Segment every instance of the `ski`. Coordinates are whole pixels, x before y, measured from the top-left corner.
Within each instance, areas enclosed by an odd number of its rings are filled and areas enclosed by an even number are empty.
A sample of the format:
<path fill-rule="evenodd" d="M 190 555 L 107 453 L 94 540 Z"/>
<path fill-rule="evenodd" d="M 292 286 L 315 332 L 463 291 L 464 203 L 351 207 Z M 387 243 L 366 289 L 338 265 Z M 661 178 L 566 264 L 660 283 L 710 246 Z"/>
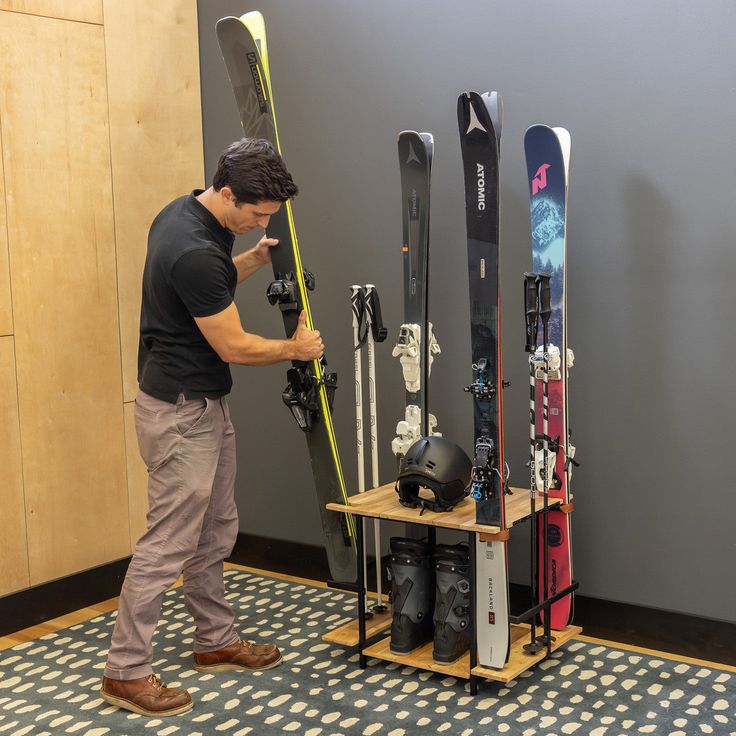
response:
<path fill-rule="evenodd" d="M 545 406 L 541 417 L 536 413 L 535 451 L 535 489 L 541 493 L 548 489 L 548 499 L 561 499 L 564 505 L 570 501 L 570 479 L 575 449 L 570 443 L 569 418 L 567 399 L 568 372 L 573 363 L 572 351 L 567 349 L 566 232 L 567 197 L 571 141 L 568 130 L 536 124 L 527 130 L 524 141 L 530 196 L 532 256 L 533 273 L 549 275 L 550 303 L 547 336 L 532 356 L 535 372 L 535 396 L 543 396 Z M 544 527 L 539 530 L 539 562 L 542 575 L 539 581 L 539 598 L 544 600 L 569 586 L 572 580 L 571 534 L 569 515 L 560 509 L 553 509 L 548 512 L 546 535 Z M 550 628 L 561 630 L 573 620 L 573 592 L 551 605 Z M 545 535 L 548 543 L 547 566 L 543 565 Z"/>
<path fill-rule="evenodd" d="M 458 98 L 458 122 L 464 171 L 473 383 L 465 389 L 473 396 L 474 433 L 475 451 L 471 484 L 471 496 L 476 502 L 476 522 L 505 529 L 505 512 L 506 474 L 503 450 L 503 431 L 499 272 L 499 160 L 502 108 L 500 96 L 495 92 L 482 95 L 467 91 Z M 508 600 L 507 547 L 504 541 L 483 542 L 476 534 L 476 613 L 478 662 L 483 666 L 502 668 L 508 659 L 510 643 Z"/>
<path fill-rule="evenodd" d="M 281 397 L 306 436 L 331 576 L 335 581 L 354 583 L 357 579 L 357 559 L 355 525 L 352 516 L 326 510 L 325 505 L 330 502 L 348 503 L 332 419 L 332 401 L 337 384 L 336 374 L 326 371 L 326 359 L 293 363 L 287 374 L 288 383 Z M 245 136 L 266 138 L 281 154 L 271 83 L 264 20 L 258 11 L 248 13 L 239 18 L 226 16 L 216 24 L 217 37 L 233 90 Z M 296 328 L 301 310 L 305 310 L 307 326 L 314 329 L 307 291 L 314 289 L 314 277 L 303 268 L 295 228 L 291 202 L 287 201 L 271 219 L 267 230 L 268 236 L 279 240 L 279 245 L 271 249 L 274 280 L 268 291 L 269 302 L 280 307 L 287 336 L 291 336 Z"/>
<path fill-rule="evenodd" d="M 405 385 L 405 417 L 397 425 L 397 435 L 392 444 L 393 453 L 400 459 L 419 437 L 435 434 L 436 418 L 428 412 L 428 385 L 431 363 L 440 350 L 428 319 L 428 281 L 430 178 L 433 153 L 433 137 L 428 133 L 404 131 L 398 136 L 398 149 L 401 179 L 403 233 L 404 321 L 400 328 L 398 341 L 391 354 L 400 359 Z"/>

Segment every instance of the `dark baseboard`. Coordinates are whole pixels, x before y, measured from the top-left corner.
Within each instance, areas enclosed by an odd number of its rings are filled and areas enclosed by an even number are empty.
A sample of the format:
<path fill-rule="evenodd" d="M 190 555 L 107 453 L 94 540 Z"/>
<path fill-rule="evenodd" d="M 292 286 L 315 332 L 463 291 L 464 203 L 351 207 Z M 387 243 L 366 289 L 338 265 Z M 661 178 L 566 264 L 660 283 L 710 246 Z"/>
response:
<path fill-rule="evenodd" d="M 0 636 L 16 632 L 114 597 L 118 596 L 131 558 L 126 558 L 117 561 L 15 593 L 0 598 Z"/>
<path fill-rule="evenodd" d="M 699 659 L 736 666 L 736 624 L 679 613 L 576 595 L 575 600 L 575 623 L 583 627 L 585 635 Z M 27 628 L 118 595 L 129 563 L 129 558 L 0 598 L 0 636 Z M 298 577 L 326 581 L 330 576 L 324 548 L 240 533 L 229 562 Z M 511 610 L 518 611 L 528 607 L 529 588 L 522 585 L 510 584 Z M 375 590 L 375 560 L 369 558 L 368 580 L 370 589 Z M 390 586 L 383 573 L 383 590 L 388 591 Z M 382 573 L 388 562 L 385 558 L 382 563 Z"/>

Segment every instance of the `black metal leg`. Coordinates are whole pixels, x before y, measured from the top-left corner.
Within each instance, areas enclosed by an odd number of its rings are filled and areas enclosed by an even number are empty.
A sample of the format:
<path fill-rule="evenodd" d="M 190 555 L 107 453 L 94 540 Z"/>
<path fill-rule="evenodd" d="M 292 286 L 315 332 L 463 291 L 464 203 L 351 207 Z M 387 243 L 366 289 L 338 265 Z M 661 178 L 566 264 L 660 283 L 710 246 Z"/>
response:
<path fill-rule="evenodd" d="M 363 538 L 363 517 L 359 515 L 354 515 L 356 534 L 356 542 L 358 562 L 358 619 L 359 639 L 358 643 L 359 651 L 359 665 L 361 669 L 366 668 L 367 664 L 366 658 L 363 652 L 366 644 L 366 620 L 365 603 L 366 593 L 365 589 L 364 568 L 362 562 L 364 553 Z"/>

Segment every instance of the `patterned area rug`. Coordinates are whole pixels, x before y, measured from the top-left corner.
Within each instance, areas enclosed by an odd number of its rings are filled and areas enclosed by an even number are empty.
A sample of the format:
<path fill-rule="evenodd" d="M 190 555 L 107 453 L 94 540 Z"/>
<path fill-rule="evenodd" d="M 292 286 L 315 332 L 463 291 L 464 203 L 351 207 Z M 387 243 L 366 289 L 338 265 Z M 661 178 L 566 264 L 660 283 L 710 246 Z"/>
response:
<path fill-rule="evenodd" d="M 668 660 L 573 640 L 541 665 L 505 686 L 483 682 L 477 696 L 470 697 L 467 682 L 373 659 L 367 671 L 359 668 L 356 655 L 321 641 L 321 633 L 354 617 L 356 599 L 350 595 L 231 569 L 226 574 L 229 600 L 238 613 L 241 636 L 276 641 L 285 653 L 283 666 L 262 672 L 200 674 L 191 667 L 192 623 L 179 589 L 167 593 L 156 641 L 154 670 L 171 686 L 187 687 L 196 705 L 184 716 L 153 720 L 108 706 L 97 696 L 115 616 L 114 612 L 0 653 L 0 736 L 48 735 L 113 736 L 265 736 L 291 734 L 302 736 L 409 736 L 420 732 L 457 736 L 564 734 L 607 736 L 642 734 L 693 736 L 699 734 L 736 735 L 736 673 Z"/>

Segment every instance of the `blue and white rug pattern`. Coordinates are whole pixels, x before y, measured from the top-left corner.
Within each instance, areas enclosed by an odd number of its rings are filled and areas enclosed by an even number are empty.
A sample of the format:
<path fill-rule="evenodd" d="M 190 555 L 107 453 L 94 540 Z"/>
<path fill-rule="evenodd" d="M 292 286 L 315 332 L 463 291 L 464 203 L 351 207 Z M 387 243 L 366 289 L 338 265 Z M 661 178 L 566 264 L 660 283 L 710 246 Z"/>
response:
<path fill-rule="evenodd" d="M 149 719 L 106 705 L 98 693 L 115 617 L 112 612 L 0 653 L 0 736 L 286 736 L 412 736 L 421 732 L 449 736 L 537 736 L 633 736 L 640 733 L 661 736 L 736 736 L 736 673 L 573 640 L 547 660 L 508 684 L 482 683 L 478 695 L 470 697 L 467 681 L 371 659 L 369 669 L 360 670 L 356 654 L 321 640 L 322 633 L 355 617 L 355 597 L 348 594 L 237 570 L 226 571 L 228 598 L 238 615 L 240 636 L 276 642 L 285 654 L 282 666 L 262 672 L 199 673 L 192 668 L 192 620 L 185 608 L 180 588 L 167 593 L 155 642 L 154 671 L 171 687 L 187 687 L 195 703 L 193 711 L 173 718 Z"/>

